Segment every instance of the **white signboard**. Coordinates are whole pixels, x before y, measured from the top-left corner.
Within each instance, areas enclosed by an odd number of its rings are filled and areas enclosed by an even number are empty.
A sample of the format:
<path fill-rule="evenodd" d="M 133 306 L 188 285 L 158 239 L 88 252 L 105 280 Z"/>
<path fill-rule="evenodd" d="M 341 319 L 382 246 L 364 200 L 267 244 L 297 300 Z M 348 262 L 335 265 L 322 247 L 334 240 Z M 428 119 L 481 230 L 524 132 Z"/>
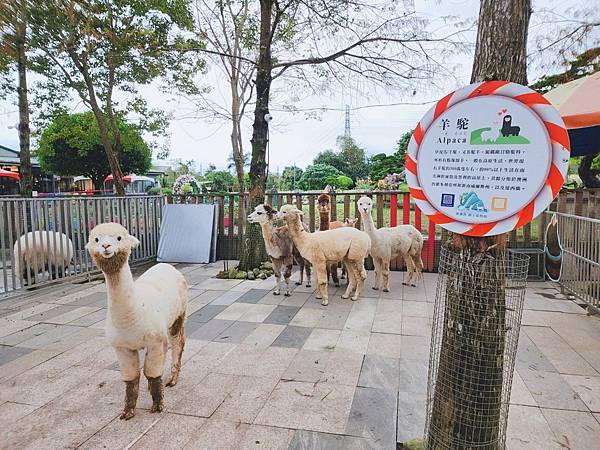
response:
<path fill-rule="evenodd" d="M 494 235 L 506 232 L 526 224 L 547 207 L 562 186 L 568 165 L 569 153 L 568 135 L 560 116 L 544 97 L 524 86 L 500 81 L 491 81 L 468 86 L 444 97 L 426 114 L 416 128 L 409 145 L 406 167 L 408 185 L 417 205 L 435 222 L 451 231 L 474 236 Z"/>

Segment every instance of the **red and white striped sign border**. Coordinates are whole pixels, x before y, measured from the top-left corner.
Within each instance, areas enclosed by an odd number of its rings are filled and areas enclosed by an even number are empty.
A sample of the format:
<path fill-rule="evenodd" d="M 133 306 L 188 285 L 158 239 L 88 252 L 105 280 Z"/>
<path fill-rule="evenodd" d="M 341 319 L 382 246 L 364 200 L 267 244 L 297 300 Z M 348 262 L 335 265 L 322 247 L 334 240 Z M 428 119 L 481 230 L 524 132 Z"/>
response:
<path fill-rule="evenodd" d="M 408 146 L 405 165 L 407 182 L 411 195 L 420 209 L 435 223 L 452 232 L 470 236 L 491 236 L 512 231 L 532 221 L 534 217 L 542 213 L 557 195 L 563 184 L 566 171 L 564 160 L 565 152 L 570 153 L 570 146 L 568 134 L 561 116 L 545 97 L 525 86 L 505 81 L 486 81 L 461 88 L 443 97 L 427 112 L 416 126 Z M 520 102 L 534 112 L 545 125 L 552 144 L 552 160 L 545 184 L 532 201 L 516 214 L 502 220 L 474 224 L 457 221 L 438 210 L 428 201 L 419 183 L 417 175 L 417 162 L 420 145 L 428 129 L 441 114 L 453 105 L 473 98 L 490 95 L 509 97 Z"/>

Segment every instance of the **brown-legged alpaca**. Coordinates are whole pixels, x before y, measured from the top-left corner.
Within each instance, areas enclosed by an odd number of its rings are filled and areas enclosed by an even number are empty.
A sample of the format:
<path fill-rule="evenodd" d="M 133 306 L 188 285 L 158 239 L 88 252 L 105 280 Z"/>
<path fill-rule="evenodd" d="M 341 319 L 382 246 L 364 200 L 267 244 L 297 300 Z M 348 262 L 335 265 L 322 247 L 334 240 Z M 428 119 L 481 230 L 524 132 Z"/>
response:
<path fill-rule="evenodd" d="M 247 218 L 250 223 L 256 223 L 260 224 L 267 253 L 269 256 L 273 265 L 274 276 L 276 280 L 273 295 L 280 295 L 281 281 L 282 274 L 285 284 L 284 296 L 290 296 L 291 294 L 289 281 L 292 273 L 293 260 L 296 259 L 300 269 L 300 280 L 296 284 L 302 284 L 304 271 L 306 269 L 307 283 L 307 287 L 310 287 L 310 281 L 311 273 L 310 264 L 302 258 L 297 250 L 295 249 L 287 226 L 279 227 L 273 227 L 273 221 L 277 211 L 267 204 L 263 204 L 255 207 L 255 209 Z"/>
<path fill-rule="evenodd" d="M 185 340 L 185 322 L 188 294 L 188 287 L 184 276 L 171 265 L 162 263 L 155 265 L 143 274 L 134 282 L 128 261 L 132 248 L 139 246 L 139 241 L 128 233 L 127 229 L 116 223 L 103 223 L 92 229 L 86 247 L 95 263 L 104 274 L 107 286 L 108 298 L 108 308 L 106 320 L 106 337 L 115 350 L 120 368 L 121 376 L 126 385 L 125 406 L 120 418 L 127 420 L 134 416 L 138 396 L 140 372 L 139 350 L 146 350 L 143 369 L 153 401 L 151 412 L 161 412 L 163 408 L 163 386 L 162 379 L 168 345 L 172 348 L 171 376 L 166 386 L 174 386 L 178 381 Z"/>

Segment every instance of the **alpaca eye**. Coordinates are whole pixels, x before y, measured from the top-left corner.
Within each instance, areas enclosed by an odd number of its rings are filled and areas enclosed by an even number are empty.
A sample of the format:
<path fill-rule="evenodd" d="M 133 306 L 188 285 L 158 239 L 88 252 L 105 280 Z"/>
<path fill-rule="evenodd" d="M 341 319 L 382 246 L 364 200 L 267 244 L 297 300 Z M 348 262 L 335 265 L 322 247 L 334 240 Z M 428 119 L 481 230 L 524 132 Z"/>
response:
<path fill-rule="evenodd" d="M 95 242 L 99 242 L 99 238 L 95 238 Z"/>
<path fill-rule="evenodd" d="M 121 241 L 122 237 L 121 239 L 121 236 L 118 236 L 117 239 L 119 241 Z"/>
<path fill-rule="evenodd" d="M 261 212 L 257 212 L 258 215 L 261 215 L 263 213 Z"/>

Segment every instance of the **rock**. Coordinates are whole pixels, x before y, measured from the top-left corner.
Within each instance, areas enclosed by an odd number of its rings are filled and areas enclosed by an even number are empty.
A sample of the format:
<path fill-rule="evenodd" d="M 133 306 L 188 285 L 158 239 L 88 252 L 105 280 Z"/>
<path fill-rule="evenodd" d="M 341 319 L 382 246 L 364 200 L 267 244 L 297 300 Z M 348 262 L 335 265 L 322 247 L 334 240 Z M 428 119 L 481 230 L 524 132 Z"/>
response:
<path fill-rule="evenodd" d="M 265 263 L 261 264 L 260 268 L 265 269 L 272 270 L 273 268 L 273 264 L 270 262 L 263 262 Z"/>
<path fill-rule="evenodd" d="M 253 271 L 249 271 L 247 275 L 247 279 L 250 280 L 255 280 L 256 278 L 256 276 Z"/>
<path fill-rule="evenodd" d="M 233 279 L 235 279 L 237 275 L 238 271 L 236 268 L 230 268 L 228 272 L 228 278 Z"/>
<path fill-rule="evenodd" d="M 261 280 L 265 280 L 267 277 L 267 276 L 264 272 L 260 272 L 258 276 L 258 278 L 263 279 Z"/>
<path fill-rule="evenodd" d="M 244 271 L 238 271 L 235 277 L 235 279 L 246 279 L 248 274 Z"/>
<path fill-rule="evenodd" d="M 229 278 L 229 275 L 228 271 L 220 271 L 216 276 L 216 278 L 221 279 L 225 279 Z"/>
<path fill-rule="evenodd" d="M 260 269 L 258 268 L 254 268 L 253 271 L 253 273 L 255 277 L 259 275 L 260 271 Z"/>

